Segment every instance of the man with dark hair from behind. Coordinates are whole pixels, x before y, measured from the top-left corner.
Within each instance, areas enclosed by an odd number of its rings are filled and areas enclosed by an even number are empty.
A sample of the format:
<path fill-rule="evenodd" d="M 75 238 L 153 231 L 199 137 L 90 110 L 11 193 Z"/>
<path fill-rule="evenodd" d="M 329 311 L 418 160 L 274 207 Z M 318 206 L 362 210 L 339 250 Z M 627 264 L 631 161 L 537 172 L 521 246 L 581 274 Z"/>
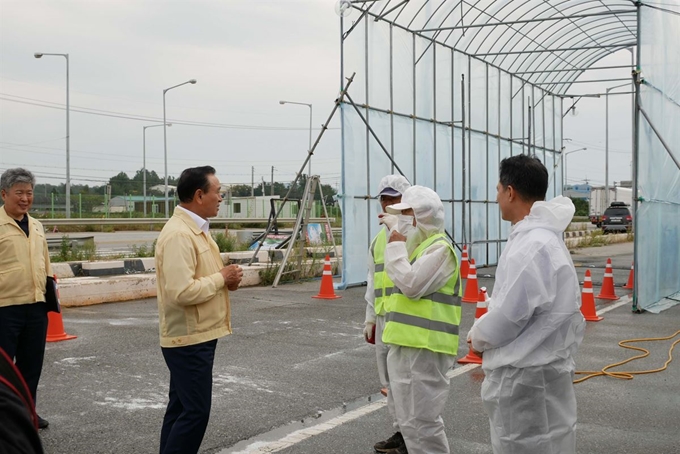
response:
<path fill-rule="evenodd" d="M 157 242 L 155 260 L 156 266 L 160 340 L 162 353 L 170 373 L 169 401 L 161 430 L 160 454 L 194 454 L 198 452 L 209 420 L 212 392 L 212 372 L 217 339 L 231 333 L 229 292 L 237 289 L 242 278 L 242 269 L 237 265 L 223 266 L 218 246 L 210 235 L 208 218 L 216 216 L 221 202 L 220 185 L 212 166 L 185 169 L 178 180 L 177 191 L 180 203 L 162 230 Z"/>
<path fill-rule="evenodd" d="M 471 350 L 483 357 L 482 367 L 486 376 L 482 385 L 481 396 L 490 421 L 491 440 L 494 454 L 541 454 L 550 453 L 575 454 L 576 400 L 573 385 L 575 364 L 573 357 L 584 336 L 585 322 L 580 311 L 579 283 L 569 252 L 563 243 L 563 232 L 572 220 L 575 209 L 570 199 L 560 196 L 544 202 L 549 180 L 547 170 L 538 159 L 523 154 L 502 160 L 497 188 L 497 200 L 503 220 L 510 221 L 512 225 L 507 244 L 499 260 L 493 294 L 488 305 L 488 312 L 475 322 L 468 335 Z"/>

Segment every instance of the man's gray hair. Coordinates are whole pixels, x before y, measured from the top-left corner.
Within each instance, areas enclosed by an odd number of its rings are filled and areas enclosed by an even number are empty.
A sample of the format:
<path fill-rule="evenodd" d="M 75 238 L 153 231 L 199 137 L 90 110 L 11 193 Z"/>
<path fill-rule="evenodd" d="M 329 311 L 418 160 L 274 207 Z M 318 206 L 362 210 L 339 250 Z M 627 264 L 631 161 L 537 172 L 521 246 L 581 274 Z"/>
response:
<path fill-rule="evenodd" d="M 17 183 L 29 183 L 33 188 L 35 185 L 35 178 L 33 174 L 29 171 L 25 169 L 21 168 L 15 168 L 13 169 L 9 169 L 4 172 L 0 178 L 0 189 L 7 191 Z"/>

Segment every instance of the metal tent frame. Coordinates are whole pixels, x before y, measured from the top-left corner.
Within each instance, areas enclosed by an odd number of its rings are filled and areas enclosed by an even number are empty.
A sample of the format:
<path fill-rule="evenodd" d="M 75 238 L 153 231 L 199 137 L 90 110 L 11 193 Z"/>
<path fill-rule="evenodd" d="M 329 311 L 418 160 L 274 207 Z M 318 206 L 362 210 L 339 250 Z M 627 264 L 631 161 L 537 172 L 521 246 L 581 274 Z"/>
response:
<path fill-rule="evenodd" d="M 389 148 L 393 162 L 400 139 L 395 137 L 395 124 L 402 129 L 405 121 L 412 120 L 413 161 L 406 164 L 413 184 L 422 178 L 417 165 L 424 166 L 416 157 L 416 135 L 423 133 L 425 122 L 431 125 L 432 142 L 436 150 L 443 128 L 450 128 L 451 156 L 462 145 L 462 163 L 469 166 L 462 172 L 462 192 L 456 189 L 460 182 L 451 182 L 450 198 L 439 191 L 436 171 L 438 153 L 434 152 L 434 171 L 428 182 L 450 206 L 450 223 L 462 226 L 462 242 L 472 234 L 472 217 L 486 213 L 485 239 L 485 253 L 479 257 L 482 263 L 493 264 L 500 254 L 504 233 L 499 219 L 492 218 L 488 184 L 485 194 L 475 194 L 471 184 L 471 143 L 483 137 L 486 142 L 487 179 L 492 178 L 490 164 L 502 158 L 502 148 L 509 144 L 511 154 L 518 152 L 541 153 L 547 168 L 560 166 L 563 147 L 562 123 L 564 99 L 579 99 L 584 96 L 599 97 L 605 93 L 582 95 L 570 91 L 577 84 L 629 80 L 635 99 L 631 106 L 633 113 L 633 170 L 635 210 L 637 206 L 638 129 L 640 124 L 640 9 L 648 7 L 679 14 L 676 10 L 632 0 L 351 0 L 343 5 L 351 8 L 352 18 L 341 18 L 341 72 L 357 70 L 348 66 L 345 44 L 357 32 L 364 38 L 364 61 L 356 60 L 355 64 L 363 65 L 365 83 L 355 101 L 365 110 L 362 119 L 368 125 L 373 117 L 379 123 L 389 118 Z M 393 39 L 407 40 L 406 35 L 413 37 L 409 54 L 412 59 L 412 101 L 396 105 L 397 76 L 393 72 Z M 383 23 L 389 46 L 389 96 L 372 78 L 369 54 L 374 51 L 375 27 Z M 365 214 L 354 218 L 360 222 L 370 219 L 370 190 L 377 186 L 371 165 L 378 167 L 369 157 L 372 138 L 366 131 L 364 148 L 366 153 L 365 194 L 350 195 L 343 202 L 356 213 L 361 199 L 365 200 Z M 450 62 L 450 86 L 442 91 L 451 100 L 441 104 L 447 109 L 439 109 L 438 72 L 444 71 L 436 55 L 443 55 L 445 64 Z M 631 65 L 597 66 L 600 60 L 622 49 L 631 50 Z M 583 74 L 594 75 L 601 70 L 612 70 L 621 76 L 579 80 Z M 433 88 L 416 88 L 416 80 L 431 76 Z M 460 90 L 453 79 L 455 65 L 465 79 Z M 671 151 L 646 114 L 642 113 L 672 158 Z M 495 95 L 472 101 L 471 93 L 485 91 Z M 358 279 L 343 272 L 342 286 L 355 283 Z M 560 169 L 552 172 L 553 192 L 558 186 Z M 370 241 L 372 226 L 361 226 L 354 233 L 364 230 Z M 422 99 L 430 97 L 432 106 L 422 109 Z M 484 77 L 473 80 L 472 74 L 478 75 L 483 71 Z M 350 121 L 343 117 L 343 132 Z M 383 99 L 374 101 L 379 90 Z M 459 68 L 466 58 L 467 68 Z M 343 134 L 343 154 L 347 144 Z M 510 113 L 507 121 L 501 112 Z M 489 105 L 497 97 L 497 106 Z"/>

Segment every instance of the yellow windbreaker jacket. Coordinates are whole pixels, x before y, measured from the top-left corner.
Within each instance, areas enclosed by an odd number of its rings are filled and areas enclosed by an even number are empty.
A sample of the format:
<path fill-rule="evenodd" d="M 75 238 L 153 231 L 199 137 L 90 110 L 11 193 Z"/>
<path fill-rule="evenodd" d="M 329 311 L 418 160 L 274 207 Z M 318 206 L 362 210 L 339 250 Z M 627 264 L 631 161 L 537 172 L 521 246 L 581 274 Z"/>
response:
<path fill-rule="evenodd" d="M 29 234 L 28 238 L 17 224 L 6 212 L 4 205 L 0 209 L 0 307 L 41 302 L 46 301 L 44 297 L 47 273 L 52 274 L 46 238 L 42 224 L 29 215 Z"/>
<path fill-rule="evenodd" d="M 157 242 L 155 258 L 157 281 L 157 293 L 159 316 L 160 343 L 162 347 L 178 347 L 207 342 L 231 334 L 229 294 L 220 271 L 223 265 L 218 246 L 210 236 L 204 234 L 188 214 L 176 208 L 173 215 L 163 228 Z"/>

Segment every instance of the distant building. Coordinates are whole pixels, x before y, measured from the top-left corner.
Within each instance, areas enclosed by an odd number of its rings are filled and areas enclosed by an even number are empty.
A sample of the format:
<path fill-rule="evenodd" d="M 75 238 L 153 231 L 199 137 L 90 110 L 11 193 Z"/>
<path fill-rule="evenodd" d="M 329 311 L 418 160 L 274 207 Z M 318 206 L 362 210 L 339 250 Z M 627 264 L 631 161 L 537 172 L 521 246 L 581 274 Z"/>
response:
<path fill-rule="evenodd" d="M 166 193 L 165 192 L 165 185 L 163 184 L 158 184 L 160 185 L 156 185 L 149 187 L 149 191 L 153 191 L 162 194 Z M 170 185 L 168 185 L 168 195 L 174 195 L 176 191 L 176 186 Z"/>
<path fill-rule="evenodd" d="M 582 184 L 580 185 L 568 185 L 564 188 L 563 195 L 566 197 L 578 199 L 583 199 L 587 200 L 590 198 L 590 194 L 592 190 L 592 186 L 588 184 Z"/>
<path fill-rule="evenodd" d="M 272 199 L 274 202 L 274 209 L 278 210 L 282 202 L 279 195 L 274 196 L 235 197 L 224 198 L 220 206 L 218 213 L 218 218 L 268 218 L 272 209 Z M 288 201 L 283 208 L 278 217 L 283 218 L 292 218 L 297 216 L 298 210 L 297 201 Z"/>
<path fill-rule="evenodd" d="M 108 213 L 144 212 L 144 196 L 115 196 L 110 199 L 108 206 Z M 162 215 L 164 218 L 165 198 L 151 195 L 147 195 L 146 199 L 147 209 L 147 213 L 149 217 Z M 101 213 L 107 213 L 107 206 L 103 204 L 93 208 L 92 212 Z M 173 212 L 176 201 L 173 197 L 168 197 L 169 203 L 170 215 Z"/>
<path fill-rule="evenodd" d="M 279 195 L 273 196 L 239 197 L 224 197 L 218 212 L 217 218 L 268 218 L 272 209 L 272 200 L 274 204 L 274 210 L 278 210 L 282 202 Z M 128 213 L 133 212 L 142 213 L 144 209 L 144 196 L 120 196 L 112 197 L 108 205 L 108 213 Z M 165 198 L 148 194 L 146 200 L 148 217 L 165 217 Z M 296 218 L 298 213 L 298 200 L 287 202 L 279 214 L 279 218 Z M 322 211 L 321 201 L 316 201 L 311 214 L 313 218 L 319 216 Z M 180 202 L 173 197 L 168 197 L 170 216 L 174 211 L 174 206 Z M 104 203 L 93 208 L 93 212 L 100 213 L 107 213 L 107 208 Z"/>

